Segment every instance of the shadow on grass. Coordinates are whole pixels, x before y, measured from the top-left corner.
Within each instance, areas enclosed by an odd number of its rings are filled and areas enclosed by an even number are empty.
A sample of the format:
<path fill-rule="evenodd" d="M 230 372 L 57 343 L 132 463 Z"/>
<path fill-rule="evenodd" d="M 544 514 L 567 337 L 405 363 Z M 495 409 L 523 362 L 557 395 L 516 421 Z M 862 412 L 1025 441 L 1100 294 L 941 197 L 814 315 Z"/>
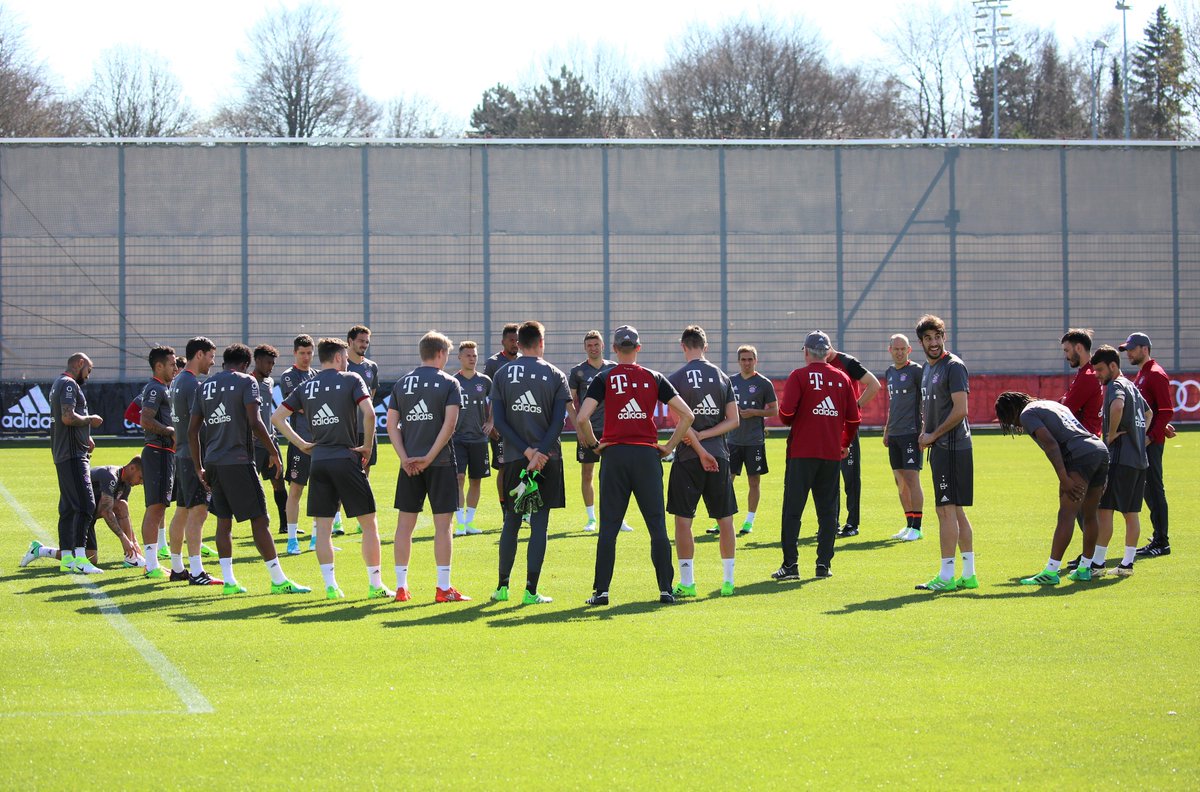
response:
<path fill-rule="evenodd" d="M 928 591 L 917 591 L 888 598 L 844 604 L 840 610 L 825 611 L 826 615 L 844 615 L 860 612 L 896 610 L 906 605 L 946 598 L 964 599 L 970 601 L 979 600 L 1039 597 L 1058 597 L 1078 594 L 1115 584 L 1121 579 L 1114 577 L 1105 577 L 1088 582 L 1069 585 L 1047 586 L 1029 586 L 1020 583 L 1020 577 L 979 589 L 941 593 Z M 1004 589 L 997 592 L 987 589 Z"/>

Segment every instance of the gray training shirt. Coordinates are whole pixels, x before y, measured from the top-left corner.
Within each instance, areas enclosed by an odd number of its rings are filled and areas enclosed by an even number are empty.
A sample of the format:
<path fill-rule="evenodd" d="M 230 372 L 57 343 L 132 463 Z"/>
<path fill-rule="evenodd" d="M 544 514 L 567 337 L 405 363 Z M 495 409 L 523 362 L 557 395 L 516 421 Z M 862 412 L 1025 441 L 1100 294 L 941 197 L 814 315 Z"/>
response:
<path fill-rule="evenodd" d="M 242 464 L 254 463 L 252 432 L 245 407 L 252 404 L 258 409 L 261 399 L 257 380 L 251 375 L 229 370 L 224 370 L 208 378 L 197 390 L 191 410 L 199 413 L 205 427 L 203 466 Z"/>
<path fill-rule="evenodd" d="M 1046 429 L 1060 447 L 1065 462 L 1081 460 L 1093 455 L 1107 454 L 1107 449 L 1103 442 L 1084 427 L 1067 407 L 1056 401 L 1038 400 L 1028 404 L 1021 413 L 1020 421 L 1026 433 L 1032 436 L 1038 427 Z"/>
<path fill-rule="evenodd" d="M 724 421 L 727 405 L 737 401 L 729 376 L 706 359 L 697 359 L 687 363 L 668 377 L 669 381 L 692 410 L 695 418 L 691 428 L 698 432 L 709 429 Z M 725 434 L 703 440 L 701 444 L 710 454 L 720 459 L 728 459 L 728 447 Z M 676 452 L 677 460 L 684 461 L 698 457 L 697 453 L 690 445 L 680 444 Z"/>
<path fill-rule="evenodd" d="M 448 407 L 461 405 L 462 399 L 457 379 L 434 366 L 421 365 L 403 376 L 393 386 L 389 411 L 393 410 L 399 413 L 399 426 L 404 447 L 410 457 L 420 457 L 428 454 L 442 429 Z M 433 461 L 432 466 L 442 466 L 454 464 L 452 442 L 447 442 Z"/>
<path fill-rule="evenodd" d="M 483 426 L 486 421 L 488 402 L 492 386 L 492 379 L 477 372 L 474 377 L 468 378 L 460 372 L 454 375 L 460 386 L 462 402 L 458 420 L 453 439 L 463 443 L 485 443 L 489 437 L 483 432 Z"/>
<path fill-rule="evenodd" d="M 361 363 L 357 363 L 348 360 L 347 372 L 358 374 L 363 380 L 370 394 L 374 394 L 379 385 L 379 368 L 377 363 L 370 359 L 364 357 Z"/>
<path fill-rule="evenodd" d="M 68 408 L 79 416 L 87 416 L 89 412 L 86 398 L 79 384 L 71 377 L 64 373 L 52 385 L 49 395 L 49 401 L 52 413 L 51 442 L 53 460 L 57 463 L 77 458 L 85 458 L 89 455 L 90 425 L 86 423 L 76 426 L 65 425 L 62 421 L 63 408 Z"/>
<path fill-rule="evenodd" d="M 274 381 L 272 377 L 265 377 L 258 381 L 261 400 L 260 415 L 272 441 L 276 439 L 277 432 L 271 421 L 271 416 L 275 409 L 273 393 L 274 387 Z M 261 443 L 255 434 L 253 440 L 255 447 L 262 447 Z"/>
<path fill-rule="evenodd" d="M 951 353 L 946 353 L 935 363 L 926 363 L 922 373 L 921 396 L 923 403 L 924 432 L 934 432 L 953 411 L 952 394 L 960 392 L 969 393 L 969 376 L 966 366 L 959 357 Z M 972 448 L 969 421 L 965 416 L 961 422 L 936 440 L 935 445 L 939 448 L 951 450 L 963 450 Z"/>
<path fill-rule="evenodd" d="M 574 405 L 578 410 L 586 396 L 588 388 L 596 377 L 616 365 L 614 361 L 603 359 L 600 367 L 596 367 L 586 360 L 571 369 L 568 376 L 568 388 L 578 396 Z M 593 412 L 590 422 L 595 438 L 602 438 L 604 422 L 604 410 L 598 409 Z"/>
<path fill-rule="evenodd" d="M 359 403 L 371 399 L 366 385 L 358 374 L 323 368 L 316 376 L 296 389 L 284 400 L 283 405 L 294 412 L 303 409 L 308 416 L 315 445 L 311 453 L 312 462 L 336 459 L 360 460 L 349 449 L 359 446 L 360 426 Z"/>
<path fill-rule="evenodd" d="M 918 363 L 910 362 L 898 370 L 894 365 L 887 368 L 884 378 L 889 398 L 887 426 L 887 434 L 894 437 L 921 434 L 921 401 L 922 368 Z"/>
<path fill-rule="evenodd" d="M 187 459 L 190 454 L 188 432 L 190 422 L 191 408 L 196 391 L 199 387 L 200 383 L 197 377 L 191 372 L 185 369 L 179 372 L 173 380 L 169 390 L 169 394 L 175 431 L 176 453 L 180 459 Z M 201 439 L 203 440 L 204 434 L 202 428 Z"/>
<path fill-rule="evenodd" d="M 98 505 L 101 496 L 108 495 L 114 500 L 127 500 L 131 490 L 131 486 L 121 481 L 120 475 L 121 466 L 111 465 L 94 467 L 90 468 L 90 475 L 93 491 L 96 496 Z"/>
<path fill-rule="evenodd" d="M 772 380 L 757 372 L 749 378 L 744 378 L 740 372 L 729 378 L 740 409 L 748 409 L 763 410 L 769 404 L 778 402 Z M 759 416 L 741 419 L 739 426 L 726 436 L 729 445 L 744 446 L 756 446 L 765 444 L 765 418 Z"/>
<path fill-rule="evenodd" d="M 315 377 L 317 372 L 312 368 L 302 371 L 293 366 L 285 370 L 280 379 L 281 396 L 285 401 L 296 388 Z M 290 418 L 293 427 L 299 436 L 306 441 L 312 441 L 312 435 L 308 416 L 300 413 L 293 413 Z"/>
<path fill-rule="evenodd" d="M 1119 398 L 1125 400 L 1119 430 L 1124 432 L 1109 447 L 1111 463 L 1123 465 L 1141 470 L 1148 467 L 1146 440 L 1147 423 L 1145 413 L 1148 409 L 1147 403 L 1134 383 L 1122 375 L 1112 381 L 1105 387 L 1102 411 L 1102 432 L 1107 436 L 1112 403 Z"/>
<path fill-rule="evenodd" d="M 173 426 L 171 403 L 168 391 L 168 386 L 156 378 L 152 378 L 143 388 L 140 396 L 143 411 L 148 408 L 154 413 L 154 419 L 164 426 Z M 144 445 L 173 450 L 174 446 L 173 440 L 169 437 L 158 434 L 144 429 Z"/>
<path fill-rule="evenodd" d="M 500 402 L 505 410 L 504 419 L 514 433 L 522 439 L 526 446 L 538 447 L 550 426 L 550 421 L 556 404 L 561 402 L 565 405 L 570 399 L 566 377 L 561 370 L 542 359 L 523 355 L 500 369 L 492 385 L 491 398 Z M 502 464 L 525 460 L 524 454 L 507 441 L 503 446 Z M 562 429 L 560 425 L 552 446 L 545 451 L 549 456 L 561 456 L 561 444 L 559 439 Z"/>

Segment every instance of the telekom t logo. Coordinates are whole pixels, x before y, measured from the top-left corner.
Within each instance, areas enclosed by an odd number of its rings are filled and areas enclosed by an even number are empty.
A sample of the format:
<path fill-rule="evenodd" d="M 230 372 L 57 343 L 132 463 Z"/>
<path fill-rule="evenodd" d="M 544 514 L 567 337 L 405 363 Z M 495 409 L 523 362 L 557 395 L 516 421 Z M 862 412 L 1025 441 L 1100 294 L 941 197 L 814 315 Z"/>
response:
<path fill-rule="evenodd" d="M 624 393 L 628 385 L 627 375 L 623 374 L 615 374 L 610 379 L 614 392 L 619 395 Z"/>
<path fill-rule="evenodd" d="M 524 366 L 521 365 L 510 364 L 504 368 L 508 373 L 509 380 L 513 383 L 517 382 L 523 378 Z"/>
<path fill-rule="evenodd" d="M 702 373 L 699 370 L 691 369 L 686 372 L 688 381 L 692 388 L 698 388 L 702 385 L 703 377 Z"/>
<path fill-rule="evenodd" d="M 415 393 L 415 388 L 420 378 L 416 375 L 408 375 L 404 377 L 404 386 L 406 395 L 411 395 Z"/>
<path fill-rule="evenodd" d="M 809 373 L 810 385 L 817 390 L 821 390 L 823 382 L 823 373 L 813 371 Z"/>

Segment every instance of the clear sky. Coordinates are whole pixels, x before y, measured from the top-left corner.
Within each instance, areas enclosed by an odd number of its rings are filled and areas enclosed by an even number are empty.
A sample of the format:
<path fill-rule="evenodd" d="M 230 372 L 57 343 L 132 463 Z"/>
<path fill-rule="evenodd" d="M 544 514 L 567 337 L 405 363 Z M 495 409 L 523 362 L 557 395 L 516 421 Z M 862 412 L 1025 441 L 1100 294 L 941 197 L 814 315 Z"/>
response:
<path fill-rule="evenodd" d="M 828 43 L 831 55 L 845 62 L 877 62 L 887 54 L 877 34 L 891 28 L 907 3 L 890 0 L 790 0 L 770 0 L 742 5 L 724 0 L 620 0 L 572 2 L 541 0 L 475 2 L 331 0 L 327 4 L 340 10 L 344 36 L 358 69 L 362 90 L 379 101 L 418 94 L 433 100 L 447 115 L 464 122 L 485 89 L 499 82 L 515 85 L 539 70 L 548 55 L 601 43 L 621 54 L 635 69 L 660 64 L 668 43 L 694 23 L 712 24 L 744 14 L 752 18 L 765 13 L 784 20 L 797 16 L 814 26 Z M 118 3 L 72 0 L 0 0 L 3 13 L 24 26 L 27 44 L 66 88 L 73 92 L 87 86 L 97 57 L 107 48 L 123 44 L 139 46 L 165 57 L 197 112 L 206 116 L 216 104 L 236 93 L 237 52 L 245 47 L 248 27 L 282 3 L 257 0 L 205 0 L 196 3 L 173 0 L 124 0 Z M 1119 38 L 1121 15 L 1113 0 L 1010 0 L 1014 22 L 1054 30 L 1065 48 L 1115 29 Z M 1135 1 L 1128 19 L 1130 42 L 1138 40 L 1157 3 Z"/>

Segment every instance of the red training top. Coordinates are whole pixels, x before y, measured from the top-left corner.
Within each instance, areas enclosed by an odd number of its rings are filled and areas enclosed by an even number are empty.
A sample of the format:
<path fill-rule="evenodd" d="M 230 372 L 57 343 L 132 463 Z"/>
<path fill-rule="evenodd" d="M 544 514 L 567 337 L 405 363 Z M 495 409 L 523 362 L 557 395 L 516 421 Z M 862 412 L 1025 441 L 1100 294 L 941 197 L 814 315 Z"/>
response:
<path fill-rule="evenodd" d="M 1086 429 L 1095 435 L 1100 436 L 1102 431 L 1101 415 L 1103 404 L 1103 391 L 1090 362 L 1080 366 L 1077 373 L 1060 402 L 1069 409 Z"/>
<path fill-rule="evenodd" d="M 1147 428 L 1147 437 L 1152 444 L 1164 444 L 1166 427 L 1173 417 L 1173 409 L 1169 378 L 1163 368 L 1153 359 L 1149 359 L 1139 371 L 1134 381 L 1139 390 L 1153 413 L 1150 424 Z"/>
<path fill-rule="evenodd" d="M 659 373 L 634 364 L 618 364 L 603 374 L 594 378 L 586 393 L 586 397 L 596 399 L 604 411 L 604 428 L 601 442 L 609 444 L 658 446 L 658 436 L 653 413 L 658 402 L 667 403 L 677 395 L 676 389 Z"/>
<path fill-rule="evenodd" d="M 844 449 L 853 441 L 860 423 L 860 413 L 851 379 L 841 370 L 824 362 L 814 362 L 791 373 L 786 381 L 782 397 L 779 401 L 779 417 L 784 424 L 792 427 L 788 437 L 787 458 L 813 458 L 829 460 L 840 460 Z"/>

